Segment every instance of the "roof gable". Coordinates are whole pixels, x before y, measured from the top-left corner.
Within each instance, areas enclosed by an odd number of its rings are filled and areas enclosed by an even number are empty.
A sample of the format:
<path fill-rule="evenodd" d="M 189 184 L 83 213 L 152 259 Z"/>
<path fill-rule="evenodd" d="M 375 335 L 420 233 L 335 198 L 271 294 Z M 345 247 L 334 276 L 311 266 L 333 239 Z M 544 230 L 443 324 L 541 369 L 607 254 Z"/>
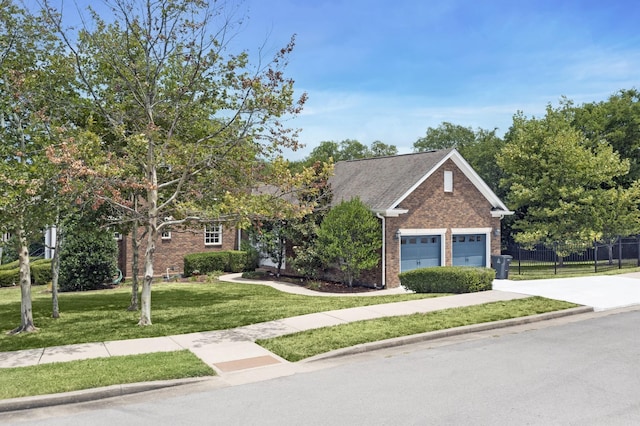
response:
<path fill-rule="evenodd" d="M 387 211 L 397 208 L 399 204 L 446 162 L 450 158 L 483 195 L 495 210 L 504 211 L 507 215 L 508 210 L 504 204 L 456 150 L 451 149 L 384 157 L 339 162 L 335 164 L 334 175 L 329 180 L 333 194 L 333 205 L 357 197 L 374 211 Z"/>

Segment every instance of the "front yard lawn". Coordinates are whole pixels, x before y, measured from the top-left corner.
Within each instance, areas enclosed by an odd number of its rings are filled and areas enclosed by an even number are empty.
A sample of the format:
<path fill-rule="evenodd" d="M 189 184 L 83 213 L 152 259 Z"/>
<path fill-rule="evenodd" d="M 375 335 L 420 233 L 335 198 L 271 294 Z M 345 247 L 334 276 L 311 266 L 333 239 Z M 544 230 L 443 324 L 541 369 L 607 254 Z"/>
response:
<path fill-rule="evenodd" d="M 0 288 L 0 352 L 81 343 L 152 337 L 225 329 L 305 314 L 339 309 L 432 297 L 438 295 L 414 294 L 359 297 L 312 297 L 284 293 L 267 286 L 259 285 L 214 282 L 210 283 L 164 283 L 154 284 L 152 296 L 152 327 L 138 327 L 139 312 L 128 312 L 130 288 L 124 287 L 116 289 L 76 293 L 60 293 L 59 300 L 61 318 L 51 319 L 51 296 L 44 286 L 33 287 L 33 316 L 38 332 L 10 336 L 5 333 L 20 324 L 20 288 Z"/>

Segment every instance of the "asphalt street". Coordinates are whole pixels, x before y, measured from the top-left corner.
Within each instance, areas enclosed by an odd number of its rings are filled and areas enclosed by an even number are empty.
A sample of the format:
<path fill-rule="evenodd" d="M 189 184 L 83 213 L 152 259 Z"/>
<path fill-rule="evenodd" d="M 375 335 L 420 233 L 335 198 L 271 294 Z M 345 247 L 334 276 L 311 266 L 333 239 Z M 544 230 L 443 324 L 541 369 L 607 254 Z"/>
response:
<path fill-rule="evenodd" d="M 10 413 L 0 415 L 0 423 L 60 425 L 78 424 L 105 425 L 185 425 L 189 424 L 234 425 L 389 425 L 460 424 L 489 425 L 515 424 L 546 425 L 626 425 L 640 423 L 640 331 L 640 308 L 632 308 L 621 311 L 609 311 L 513 328 L 389 349 L 332 361 L 323 365 L 310 366 L 309 371 L 271 380 L 228 387 L 216 382 L 89 403 Z"/>

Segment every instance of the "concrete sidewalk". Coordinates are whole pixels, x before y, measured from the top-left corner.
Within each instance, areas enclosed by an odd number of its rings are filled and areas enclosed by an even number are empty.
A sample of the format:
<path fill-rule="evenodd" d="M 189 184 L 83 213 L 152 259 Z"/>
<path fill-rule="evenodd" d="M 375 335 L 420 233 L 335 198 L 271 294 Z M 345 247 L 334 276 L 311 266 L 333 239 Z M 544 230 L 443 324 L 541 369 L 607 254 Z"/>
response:
<path fill-rule="evenodd" d="M 225 330 L 194 333 L 172 336 L 69 345 L 11 352 L 0 352 L 0 368 L 9 368 L 104 357 L 172 351 L 188 349 L 214 369 L 227 384 L 233 384 L 293 374 L 297 371 L 294 365 L 254 343 L 257 339 L 270 338 L 312 329 L 377 318 L 429 312 L 440 310 L 530 297 L 531 295 L 507 291 L 489 291 L 337 310 L 304 315 Z M 55 395 L 0 401 L 0 412 L 4 411 L 97 399 L 175 385 L 193 380 L 175 381 L 125 385 L 70 393 L 65 396 Z M 316 296 L 328 296 L 294 285 L 265 281 L 243 280 L 236 274 L 221 277 L 222 280 L 240 283 L 269 285 L 283 291 Z M 590 306 L 558 313 L 543 314 L 534 318 L 522 318 L 481 325 L 484 330 L 494 327 L 502 327 L 547 319 L 559 316 L 591 311 Z M 404 293 L 404 289 L 400 288 L 357 294 L 371 296 Z M 435 332 L 433 336 L 419 337 L 424 340 L 458 333 L 448 331 L 444 334 Z M 460 333 L 475 332 L 475 328 L 461 328 Z M 407 344 L 401 337 L 396 344 Z M 371 348 L 377 348 L 380 344 L 371 344 Z"/>

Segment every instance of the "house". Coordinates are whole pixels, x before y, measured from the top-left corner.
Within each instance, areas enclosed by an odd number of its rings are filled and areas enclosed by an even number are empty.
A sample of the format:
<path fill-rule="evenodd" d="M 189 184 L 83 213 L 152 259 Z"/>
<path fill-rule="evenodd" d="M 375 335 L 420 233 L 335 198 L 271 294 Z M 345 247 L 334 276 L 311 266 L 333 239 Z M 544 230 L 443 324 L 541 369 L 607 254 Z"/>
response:
<path fill-rule="evenodd" d="M 335 166 L 334 176 L 328 180 L 333 194 L 332 204 L 336 205 L 357 196 L 381 220 L 383 236 L 380 267 L 375 272 L 375 283 L 389 287 L 396 287 L 400 285 L 398 274 L 415 268 L 451 265 L 490 267 L 491 254 L 500 254 L 500 221 L 504 216 L 513 214 L 455 149 L 338 162 Z"/>
<path fill-rule="evenodd" d="M 159 276 L 169 276 L 178 275 L 183 272 L 185 255 L 191 253 L 197 253 L 210 251 L 239 250 L 241 238 L 239 231 L 231 225 L 221 224 L 204 224 L 184 229 L 173 229 L 162 232 L 157 241 L 154 256 L 154 275 Z M 118 267 L 126 278 L 132 276 L 133 251 L 131 241 L 131 235 L 115 234 L 118 241 Z M 146 245 L 143 239 L 139 252 L 139 274 L 142 275 L 144 271 L 144 258 Z"/>
<path fill-rule="evenodd" d="M 500 254 L 500 221 L 504 216 L 513 214 L 455 149 L 339 162 L 335 164 L 334 174 L 329 180 L 333 206 L 358 196 L 381 221 L 383 236 L 380 266 L 366 276 L 367 282 L 388 287 L 400 286 L 398 274 L 415 268 L 450 265 L 490 267 L 491 254 Z M 197 252 L 240 249 L 242 234 L 230 225 L 219 224 L 163 233 L 157 244 L 154 265 L 156 275 L 175 274 L 182 272 L 184 254 Z M 131 276 L 132 252 L 129 237 L 122 237 L 119 265 L 125 276 Z M 144 250 L 140 250 L 142 268 Z M 289 269 L 284 269 L 288 273 L 295 273 Z"/>

